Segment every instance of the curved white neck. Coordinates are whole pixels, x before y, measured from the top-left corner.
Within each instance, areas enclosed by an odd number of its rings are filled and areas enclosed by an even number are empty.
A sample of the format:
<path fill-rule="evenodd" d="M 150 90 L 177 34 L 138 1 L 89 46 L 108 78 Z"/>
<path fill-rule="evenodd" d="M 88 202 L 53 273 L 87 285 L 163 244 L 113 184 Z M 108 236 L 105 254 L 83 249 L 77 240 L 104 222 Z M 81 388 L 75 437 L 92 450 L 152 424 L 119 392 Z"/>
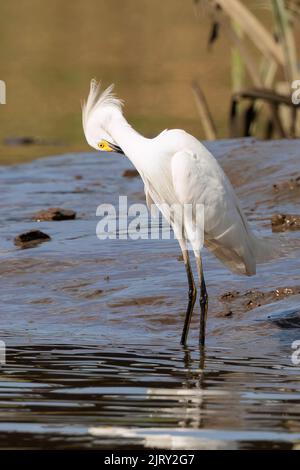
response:
<path fill-rule="evenodd" d="M 151 139 L 146 138 L 133 129 L 130 125 L 126 120 L 121 114 L 112 118 L 107 130 L 112 137 L 116 144 L 121 147 L 126 156 L 130 159 L 135 166 L 138 167 L 138 163 L 142 156 L 143 149 L 148 145 Z"/>

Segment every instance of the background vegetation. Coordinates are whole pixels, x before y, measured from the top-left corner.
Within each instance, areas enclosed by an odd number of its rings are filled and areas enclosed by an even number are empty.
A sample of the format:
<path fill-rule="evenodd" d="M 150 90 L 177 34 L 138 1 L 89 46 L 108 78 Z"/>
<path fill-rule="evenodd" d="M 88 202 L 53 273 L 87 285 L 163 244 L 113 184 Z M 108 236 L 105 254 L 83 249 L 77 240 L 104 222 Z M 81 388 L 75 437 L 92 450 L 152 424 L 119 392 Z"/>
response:
<path fill-rule="evenodd" d="M 191 1 L 173 0 L 65 0 L 2 0 L 0 7 L 1 70 L 0 77 L 7 85 L 7 104 L 0 106 L 0 163 L 9 163 L 26 160 L 38 156 L 77 150 L 88 150 L 81 128 L 80 100 L 86 96 L 90 79 L 94 77 L 101 79 L 104 85 L 114 82 L 118 93 L 126 102 L 126 115 L 135 127 L 144 134 L 151 136 L 165 128 L 178 127 L 183 128 L 199 137 L 205 137 L 193 96 L 191 86 L 193 80 L 198 80 L 210 105 L 219 138 L 229 135 L 227 119 L 231 93 L 231 58 L 232 44 L 225 34 L 209 48 L 208 40 L 211 29 L 211 19 L 203 9 Z M 5 139 L 16 136 L 31 136 L 41 138 L 44 145 L 5 145 Z M 273 22 L 271 11 L 261 8 L 261 2 L 245 1 L 267 27 Z"/>

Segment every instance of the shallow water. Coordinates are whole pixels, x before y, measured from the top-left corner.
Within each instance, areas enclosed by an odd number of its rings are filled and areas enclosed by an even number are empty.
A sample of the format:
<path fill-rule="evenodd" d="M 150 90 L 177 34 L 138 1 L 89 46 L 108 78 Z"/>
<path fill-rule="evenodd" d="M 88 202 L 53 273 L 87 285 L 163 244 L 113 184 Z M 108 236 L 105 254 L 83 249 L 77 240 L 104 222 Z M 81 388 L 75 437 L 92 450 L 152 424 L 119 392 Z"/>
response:
<path fill-rule="evenodd" d="M 235 276 L 222 267 L 207 251 L 203 254 L 210 303 L 206 350 L 200 352 L 197 342 L 199 311 L 196 305 L 188 347 L 180 347 L 179 342 L 187 299 L 185 272 L 176 241 L 118 240 L 99 241 L 95 234 L 98 218 L 95 214 L 98 204 L 116 202 L 119 194 L 129 194 L 129 203 L 142 203 L 144 199 L 141 180 L 122 177 L 122 172 L 130 166 L 128 160 L 115 156 L 97 157 L 93 154 L 76 154 L 39 160 L 25 165 L 0 168 L 1 295 L 0 336 L 7 346 L 6 366 L 1 366 L 0 401 L 0 447 L 37 448 L 186 448 L 291 448 L 300 443 L 300 366 L 294 365 L 291 359 L 293 342 L 300 339 L 300 314 L 299 231 L 276 236 L 296 245 L 293 254 L 258 268 L 257 276 L 250 278 Z M 270 235 L 270 218 L 275 212 L 299 213 L 299 189 L 287 189 L 285 182 L 299 175 L 299 141 L 258 143 L 252 140 L 216 142 L 210 145 L 235 186 L 252 225 L 266 235 Z M 32 222 L 31 217 L 37 211 L 51 206 L 70 208 L 77 211 L 77 220 L 58 222 Z M 13 243 L 13 237 L 30 228 L 38 228 L 51 236 L 51 241 L 27 250 L 18 249 Z M 249 304 L 249 291 L 260 293 L 260 297 Z M 288 295 L 276 295 L 276 289 L 289 288 Z M 228 291 L 237 293 L 232 297 L 220 298 Z M 281 189 L 275 191 L 272 184 L 279 184 Z"/>

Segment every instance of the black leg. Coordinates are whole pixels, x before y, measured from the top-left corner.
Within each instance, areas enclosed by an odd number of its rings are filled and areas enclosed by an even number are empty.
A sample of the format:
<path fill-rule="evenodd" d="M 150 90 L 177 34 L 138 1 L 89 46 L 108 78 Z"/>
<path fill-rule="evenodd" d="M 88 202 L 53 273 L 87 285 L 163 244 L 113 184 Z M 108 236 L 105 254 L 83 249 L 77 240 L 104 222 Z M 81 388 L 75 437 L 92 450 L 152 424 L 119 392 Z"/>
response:
<path fill-rule="evenodd" d="M 189 297 L 187 309 L 185 319 L 183 330 L 181 338 L 181 345 L 185 345 L 187 340 L 188 334 L 194 306 L 196 300 L 197 292 L 190 264 L 188 252 L 184 250 L 183 254 L 187 275 L 189 287 Z"/>
<path fill-rule="evenodd" d="M 205 284 L 204 278 L 203 277 L 203 281 L 201 284 L 200 291 L 201 289 L 200 300 L 200 307 L 201 311 L 200 316 L 200 330 L 199 341 L 201 346 L 205 346 L 205 339 L 206 323 L 207 319 L 208 303 L 208 297 Z"/>
<path fill-rule="evenodd" d="M 199 275 L 200 285 L 200 327 L 199 342 L 202 347 L 205 345 L 205 336 L 206 326 L 208 307 L 208 298 L 204 276 L 202 262 L 200 254 L 199 257 L 196 257 L 198 274 Z"/>

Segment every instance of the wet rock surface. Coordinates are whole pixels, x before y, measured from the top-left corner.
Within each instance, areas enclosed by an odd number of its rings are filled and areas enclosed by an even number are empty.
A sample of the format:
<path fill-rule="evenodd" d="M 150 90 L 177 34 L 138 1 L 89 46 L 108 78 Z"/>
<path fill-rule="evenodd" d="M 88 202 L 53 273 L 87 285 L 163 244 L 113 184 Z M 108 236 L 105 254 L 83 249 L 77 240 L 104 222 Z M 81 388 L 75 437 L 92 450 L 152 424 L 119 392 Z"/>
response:
<path fill-rule="evenodd" d="M 21 234 L 15 237 L 14 242 L 15 245 L 24 249 L 27 248 L 32 248 L 41 243 L 52 240 L 50 239 L 52 238 L 48 235 L 39 230 L 34 230 L 34 229 L 27 232 Z"/>
<path fill-rule="evenodd" d="M 76 212 L 72 210 L 68 209 L 56 208 L 48 208 L 50 209 L 42 210 L 40 211 L 33 216 L 33 220 L 38 221 L 57 221 L 68 220 L 72 220 L 76 218 Z"/>

